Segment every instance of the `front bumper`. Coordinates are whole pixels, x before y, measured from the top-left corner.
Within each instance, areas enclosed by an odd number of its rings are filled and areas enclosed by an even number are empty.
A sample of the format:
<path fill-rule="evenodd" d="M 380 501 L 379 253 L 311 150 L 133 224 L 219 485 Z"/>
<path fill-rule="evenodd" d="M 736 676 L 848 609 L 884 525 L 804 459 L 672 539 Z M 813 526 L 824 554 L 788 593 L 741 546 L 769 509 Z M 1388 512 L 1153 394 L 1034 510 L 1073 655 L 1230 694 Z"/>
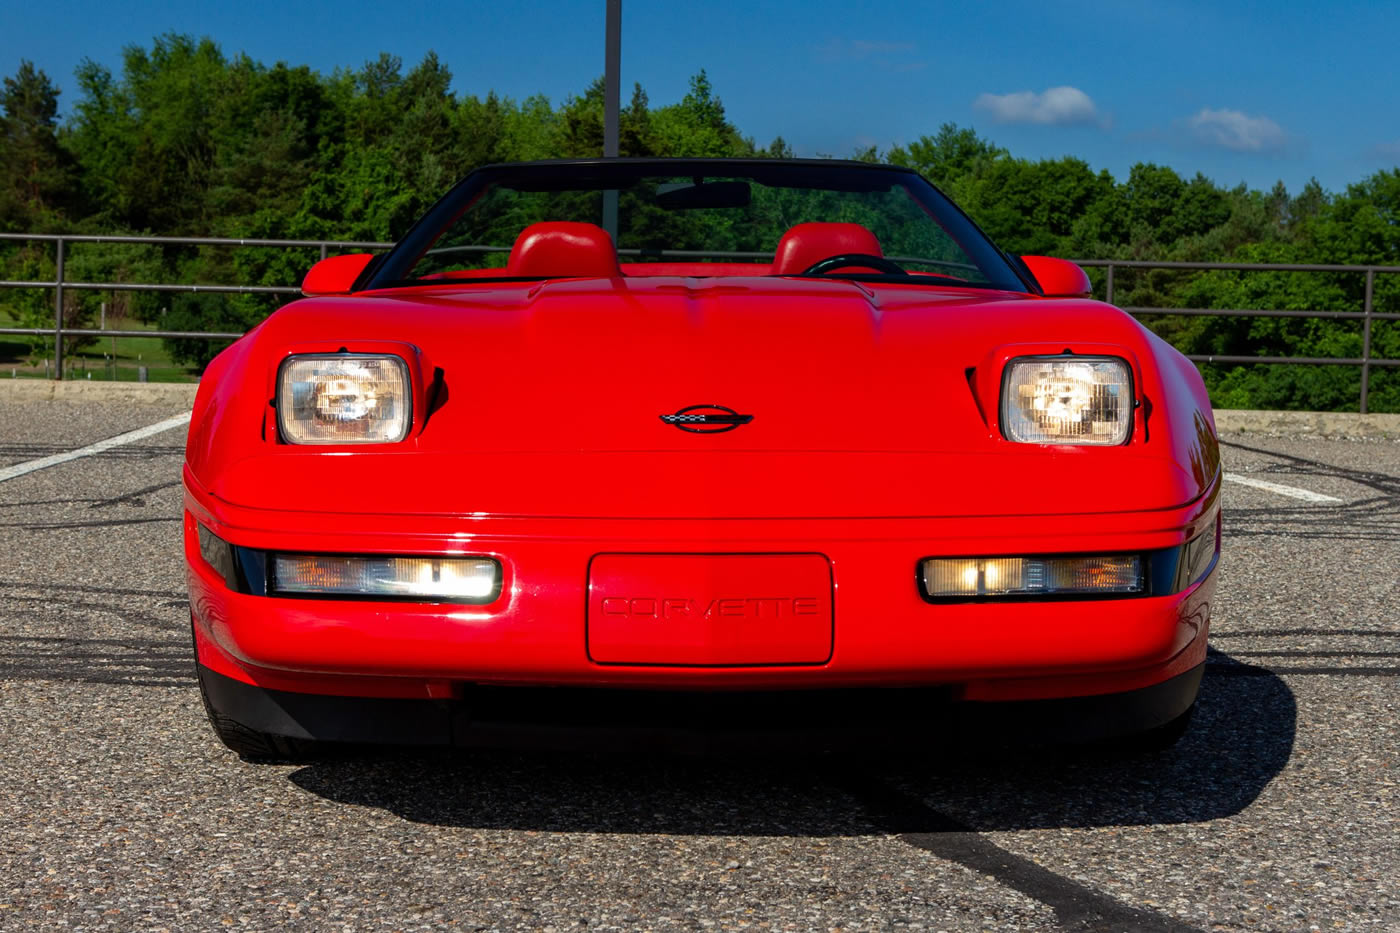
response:
<path fill-rule="evenodd" d="M 221 715 L 257 732 L 299 740 L 379 745 L 552 748 L 574 750 L 634 750 L 645 747 L 684 752 L 730 751 L 785 754 L 790 748 L 808 752 L 891 743 L 896 747 L 928 748 L 930 742 L 1075 743 L 1113 739 L 1166 726 L 1187 712 L 1194 702 L 1204 669 L 1203 663 L 1161 682 L 1117 693 L 1044 700 L 1001 702 L 952 702 L 952 691 L 936 688 L 713 693 L 624 691 L 590 688 L 473 687 L 449 699 L 345 697 L 259 688 L 198 665 L 198 675 L 208 703 Z"/>
<path fill-rule="evenodd" d="M 231 506 L 187 484 L 185 528 L 188 575 L 198 660 L 206 671 L 264 690 L 349 697 L 449 700 L 473 685 L 519 685 L 686 690 L 752 690 L 938 686 L 962 700 L 1017 700 L 1124 693 L 1183 676 L 1203 663 L 1216 571 L 1179 593 L 1139 598 L 1002 603 L 930 604 L 922 598 L 914 576 L 920 559 L 932 556 L 1150 551 L 1178 546 L 1218 519 L 1218 483 L 1209 496 L 1178 509 L 1079 516 L 883 519 L 668 520 L 427 516 L 269 511 Z M 599 553 L 762 554 L 815 552 L 830 559 L 835 622 L 830 658 L 815 664 L 692 667 L 595 663 L 587 653 L 585 612 L 589 562 Z M 281 598 L 234 593 L 198 553 L 196 522 L 230 542 L 249 548 L 343 554 L 455 554 L 490 556 L 501 562 L 504 578 L 500 598 L 481 606 Z"/>

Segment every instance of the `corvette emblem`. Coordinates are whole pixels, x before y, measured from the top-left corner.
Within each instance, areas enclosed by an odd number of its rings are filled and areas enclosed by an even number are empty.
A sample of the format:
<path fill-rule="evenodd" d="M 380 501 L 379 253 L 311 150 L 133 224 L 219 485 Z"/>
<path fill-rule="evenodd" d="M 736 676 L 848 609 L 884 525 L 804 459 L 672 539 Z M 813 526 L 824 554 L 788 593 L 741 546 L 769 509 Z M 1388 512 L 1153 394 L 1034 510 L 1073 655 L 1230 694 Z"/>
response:
<path fill-rule="evenodd" d="M 720 433 L 730 431 L 753 420 L 753 414 L 741 414 L 728 407 L 715 405 L 695 405 L 683 408 L 672 414 L 664 414 L 659 416 L 662 421 L 690 433 Z"/>

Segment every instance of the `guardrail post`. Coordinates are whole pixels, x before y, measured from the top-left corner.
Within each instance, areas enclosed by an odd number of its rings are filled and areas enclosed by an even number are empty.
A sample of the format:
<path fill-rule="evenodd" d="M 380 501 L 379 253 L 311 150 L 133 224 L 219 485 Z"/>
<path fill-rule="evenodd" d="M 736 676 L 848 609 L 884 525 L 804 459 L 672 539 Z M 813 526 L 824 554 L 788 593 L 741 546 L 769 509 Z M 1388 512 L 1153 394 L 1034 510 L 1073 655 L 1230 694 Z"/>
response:
<path fill-rule="evenodd" d="M 1109 304 L 1113 304 L 1114 294 L 1114 265 L 1111 263 L 1106 266 L 1106 289 L 1105 302 Z"/>
<path fill-rule="evenodd" d="M 328 255 L 328 244 L 323 241 L 320 245 L 320 259 L 325 260 Z"/>
<path fill-rule="evenodd" d="M 54 379 L 63 380 L 63 359 L 62 338 L 64 293 L 65 241 L 60 237 L 56 242 L 55 310 L 54 355 L 55 370 Z"/>
<path fill-rule="evenodd" d="M 1368 413 L 1369 376 L 1371 353 L 1374 282 L 1375 270 L 1368 267 L 1365 276 L 1365 288 L 1363 312 L 1363 340 L 1360 405 L 1360 413 L 1364 414 Z"/>

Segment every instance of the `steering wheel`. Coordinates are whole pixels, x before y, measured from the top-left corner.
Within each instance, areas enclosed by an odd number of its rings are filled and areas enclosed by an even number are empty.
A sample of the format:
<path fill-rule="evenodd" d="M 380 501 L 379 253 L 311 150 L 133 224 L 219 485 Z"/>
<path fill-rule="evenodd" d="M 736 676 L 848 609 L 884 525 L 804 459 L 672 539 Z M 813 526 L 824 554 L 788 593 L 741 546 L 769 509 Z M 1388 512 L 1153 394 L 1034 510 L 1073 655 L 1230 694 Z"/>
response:
<path fill-rule="evenodd" d="M 904 276 L 908 274 L 904 269 L 895 263 L 881 256 L 861 253 L 846 253 L 827 257 L 813 264 L 798 274 L 803 275 L 823 275 L 834 270 L 847 267 L 860 266 L 876 269 L 885 274 Z"/>

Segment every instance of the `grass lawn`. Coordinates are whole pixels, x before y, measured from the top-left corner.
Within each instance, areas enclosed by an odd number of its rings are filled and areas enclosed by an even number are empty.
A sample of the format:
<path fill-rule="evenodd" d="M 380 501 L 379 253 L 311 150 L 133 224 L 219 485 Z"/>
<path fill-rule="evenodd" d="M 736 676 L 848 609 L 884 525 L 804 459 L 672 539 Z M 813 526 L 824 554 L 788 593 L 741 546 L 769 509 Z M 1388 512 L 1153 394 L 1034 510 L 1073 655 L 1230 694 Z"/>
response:
<path fill-rule="evenodd" d="M 65 341 L 65 369 L 67 378 L 125 381 L 137 381 L 139 366 L 147 366 L 149 382 L 196 382 L 197 375 L 172 361 L 161 339 L 140 337 L 102 338 L 98 337 L 77 351 L 70 350 L 74 337 Z M 0 335 L 0 378 L 44 378 L 51 375 L 51 350 L 34 352 L 25 336 Z M 4 308 L 0 306 L 0 328 L 22 326 Z M 153 326 L 123 319 L 119 324 L 122 330 L 152 330 Z"/>

